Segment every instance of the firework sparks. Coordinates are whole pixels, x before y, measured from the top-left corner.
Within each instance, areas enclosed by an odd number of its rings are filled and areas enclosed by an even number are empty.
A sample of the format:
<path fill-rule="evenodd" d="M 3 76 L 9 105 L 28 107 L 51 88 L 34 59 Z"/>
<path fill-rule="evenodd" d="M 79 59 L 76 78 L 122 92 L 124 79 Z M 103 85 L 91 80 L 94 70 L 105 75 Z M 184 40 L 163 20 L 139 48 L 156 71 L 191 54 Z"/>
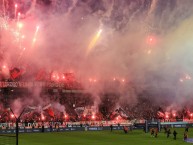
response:
<path fill-rule="evenodd" d="M 17 9 L 18 5 L 16 3 L 15 5 L 15 18 L 17 18 Z"/>
<path fill-rule="evenodd" d="M 98 41 L 101 35 L 102 31 L 102 29 L 100 29 L 95 35 L 92 39 L 90 43 L 89 44 L 87 51 L 87 54 L 92 50 Z"/>
<path fill-rule="evenodd" d="M 39 25 L 38 27 L 37 25 L 36 30 L 34 34 L 34 36 L 32 42 L 32 47 L 37 40 L 37 36 L 39 29 Z"/>

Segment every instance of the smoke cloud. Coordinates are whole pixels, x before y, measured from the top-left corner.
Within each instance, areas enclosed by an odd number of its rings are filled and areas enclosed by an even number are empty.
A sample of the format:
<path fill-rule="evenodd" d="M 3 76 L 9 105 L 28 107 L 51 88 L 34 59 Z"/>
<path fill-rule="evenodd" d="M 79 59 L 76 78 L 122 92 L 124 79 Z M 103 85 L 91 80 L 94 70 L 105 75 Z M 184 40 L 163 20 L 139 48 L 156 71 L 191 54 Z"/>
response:
<path fill-rule="evenodd" d="M 193 69 L 191 67 L 193 62 L 192 53 L 192 35 L 193 15 L 192 0 L 115 0 L 55 0 L 51 1 L 31 0 L 21 0 L 18 4 L 18 8 L 21 12 L 20 18 L 10 18 L 0 17 L 0 42 L 2 65 L 6 64 L 11 67 L 20 66 L 26 67 L 26 71 L 34 71 L 44 67 L 46 70 L 69 71 L 73 71 L 80 82 L 95 95 L 102 90 L 115 90 L 122 93 L 122 100 L 126 100 L 129 102 L 135 102 L 137 95 L 147 90 L 147 95 L 158 103 L 166 101 L 175 106 L 174 104 L 181 104 L 186 103 L 193 97 L 192 84 Z M 4 8 L 4 12 L 7 12 L 11 6 L 10 2 L 5 0 Z M 114 78 L 120 81 L 118 86 L 113 87 Z M 90 85 L 89 78 L 96 79 L 96 83 Z M 21 29 L 16 25 L 21 22 L 24 25 Z M 13 8 L 11 17 L 15 17 Z M 98 97 L 96 102 L 101 102 Z M 39 26 L 39 31 L 37 32 L 37 26 Z M 120 83 L 124 80 L 124 83 Z"/>

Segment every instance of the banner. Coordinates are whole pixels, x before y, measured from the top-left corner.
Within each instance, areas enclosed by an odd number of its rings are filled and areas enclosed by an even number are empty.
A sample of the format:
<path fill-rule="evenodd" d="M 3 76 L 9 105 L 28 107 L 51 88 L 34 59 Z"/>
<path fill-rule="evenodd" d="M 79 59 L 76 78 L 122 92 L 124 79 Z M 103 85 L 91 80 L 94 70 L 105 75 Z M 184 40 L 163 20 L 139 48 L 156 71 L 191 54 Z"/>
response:
<path fill-rule="evenodd" d="M 55 88 L 64 88 L 68 85 L 64 82 L 0 82 L 0 88 L 5 88 L 9 87 L 14 88 L 23 88 L 36 87 L 40 87 Z M 77 89 L 78 90 L 74 89 L 75 90 L 71 89 L 66 89 L 69 90 L 72 92 L 76 92 L 78 93 L 84 91 L 80 89 L 79 90 Z M 74 84 L 74 87 L 76 87 L 76 84 Z M 66 92 L 66 90 L 63 90 L 63 92 Z M 73 89 L 73 84 L 72 87 Z"/>

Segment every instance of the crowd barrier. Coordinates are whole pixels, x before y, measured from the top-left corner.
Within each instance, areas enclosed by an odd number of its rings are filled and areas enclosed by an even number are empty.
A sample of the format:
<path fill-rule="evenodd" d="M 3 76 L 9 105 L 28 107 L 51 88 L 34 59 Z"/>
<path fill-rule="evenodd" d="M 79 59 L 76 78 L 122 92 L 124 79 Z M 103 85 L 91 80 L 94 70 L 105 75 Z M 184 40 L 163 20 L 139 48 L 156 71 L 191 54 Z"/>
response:
<path fill-rule="evenodd" d="M 42 128 L 26 129 L 19 129 L 19 133 L 34 133 L 49 132 L 60 132 L 75 131 L 97 131 L 110 130 L 110 127 L 109 126 L 101 127 L 95 126 L 91 126 L 93 127 L 73 127 L 57 128 L 44 128 L 44 131 Z M 15 134 L 16 130 L 14 129 L 1 129 L 0 132 L 0 134 Z M 123 127 L 121 126 L 115 126 L 114 125 L 113 130 L 123 130 Z"/>
<path fill-rule="evenodd" d="M 76 131 L 97 131 L 110 130 L 110 126 L 82 126 L 82 127 L 79 125 L 72 125 L 74 126 L 66 127 L 53 128 L 45 127 L 42 131 L 42 128 L 21 128 L 19 129 L 19 133 L 33 133 L 50 132 L 59 132 Z M 162 128 L 166 126 L 170 128 L 178 128 L 193 127 L 193 123 L 185 122 L 161 122 L 160 125 L 161 129 Z M 138 129 L 143 129 L 145 128 L 145 124 L 143 123 L 137 123 L 132 126 L 131 124 L 127 124 L 126 126 L 130 127 L 129 128 L 129 130 Z M 16 130 L 14 129 L 0 129 L 0 134 L 15 134 Z M 149 122 L 147 127 L 150 128 L 158 127 L 158 122 Z M 113 130 L 123 130 L 123 126 L 125 125 L 115 125 L 113 126 Z"/>

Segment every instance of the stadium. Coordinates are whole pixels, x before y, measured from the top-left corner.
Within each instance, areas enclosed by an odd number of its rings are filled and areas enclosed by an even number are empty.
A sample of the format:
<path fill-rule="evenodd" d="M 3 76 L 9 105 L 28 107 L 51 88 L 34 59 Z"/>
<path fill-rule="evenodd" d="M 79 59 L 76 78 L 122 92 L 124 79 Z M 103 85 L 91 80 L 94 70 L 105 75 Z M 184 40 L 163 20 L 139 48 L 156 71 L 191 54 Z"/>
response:
<path fill-rule="evenodd" d="M 193 61 L 192 54 L 192 37 L 193 13 L 192 0 L 146 0 L 0 0 L 0 145 L 51 145 L 74 144 L 91 145 L 137 144 L 141 145 L 152 144 L 184 144 L 193 143 L 193 100 L 192 80 L 193 72 L 191 65 Z"/>

